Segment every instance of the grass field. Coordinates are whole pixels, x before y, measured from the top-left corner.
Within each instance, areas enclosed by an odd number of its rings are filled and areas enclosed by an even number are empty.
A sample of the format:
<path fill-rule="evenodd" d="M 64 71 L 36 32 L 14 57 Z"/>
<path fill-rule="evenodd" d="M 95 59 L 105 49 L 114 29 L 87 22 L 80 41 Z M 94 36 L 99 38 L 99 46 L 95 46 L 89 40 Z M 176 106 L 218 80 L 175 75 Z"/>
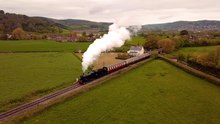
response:
<path fill-rule="evenodd" d="M 204 46 L 200 47 L 190 47 L 182 48 L 172 53 L 173 55 L 177 55 L 179 53 L 187 54 L 196 53 L 203 53 L 215 50 L 218 46 Z"/>
<path fill-rule="evenodd" d="M 43 53 L 10 53 L 5 54 L 5 53 L 0 54 L 0 89 L 1 93 L 0 98 L 0 106 L 1 104 L 0 110 L 5 109 L 4 105 L 18 101 L 24 97 L 31 94 L 38 92 L 42 92 L 52 88 L 73 83 L 77 77 L 81 74 L 81 64 L 79 60 L 71 53 L 55 52 L 47 52 Z"/>
<path fill-rule="evenodd" d="M 0 52 L 34 52 L 47 51 L 64 52 L 71 52 L 76 51 L 80 49 L 80 50 L 85 51 L 87 48 L 91 43 L 90 42 L 78 43 L 80 42 L 74 43 L 62 43 L 53 41 L 43 40 L 21 40 L 17 41 L 0 41 Z"/>
<path fill-rule="evenodd" d="M 102 85 L 73 99 L 57 105 L 43 112 L 38 115 L 23 122 L 25 124 L 43 124 L 41 123 L 48 124 L 73 123 L 110 123 L 108 124 L 117 123 L 134 123 L 175 124 L 219 124 L 220 120 L 220 88 L 206 81 L 191 75 L 161 60 L 154 60 L 134 70 L 128 72 L 124 75 L 109 81 Z"/>
<path fill-rule="evenodd" d="M 144 37 L 134 36 L 136 37 L 132 37 L 131 40 L 130 39 L 127 43 L 126 41 L 127 44 L 138 45 L 139 44 L 140 45 L 144 45 L 145 41 L 146 41 Z"/>
<path fill-rule="evenodd" d="M 127 52 L 130 48 L 131 46 L 135 45 L 139 45 L 140 46 L 144 45 L 145 41 L 145 38 L 143 37 L 142 37 L 137 36 L 133 37 L 129 40 L 125 42 L 125 43 L 122 47 L 114 49 L 118 52 Z"/>

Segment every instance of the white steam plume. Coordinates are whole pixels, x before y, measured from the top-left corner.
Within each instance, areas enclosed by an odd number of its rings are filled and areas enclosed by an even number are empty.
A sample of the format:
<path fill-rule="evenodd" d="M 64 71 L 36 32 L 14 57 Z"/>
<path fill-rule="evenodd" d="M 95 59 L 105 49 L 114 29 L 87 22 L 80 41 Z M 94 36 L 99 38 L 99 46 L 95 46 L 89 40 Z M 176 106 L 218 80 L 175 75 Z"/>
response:
<path fill-rule="evenodd" d="M 95 60 L 97 60 L 101 53 L 102 52 L 110 50 L 117 47 L 121 47 L 125 42 L 125 41 L 130 39 L 130 32 L 124 27 L 120 27 L 116 24 L 113 24 L 109 26 L 109 32 L 99 39 L 97 39 L 89 46 L 87 50 L 83 55 L 82 68 L 83 72 L 85 72 L 89 66 L 93 64 Z"/>
<path fill-rule="evenodd" d="M 136 36 L 138 31 L 141 30 L 142 26 L 140 25 L 131 25 L 133 26 L 129 26 L 128 29 L 132 36 Z"/>

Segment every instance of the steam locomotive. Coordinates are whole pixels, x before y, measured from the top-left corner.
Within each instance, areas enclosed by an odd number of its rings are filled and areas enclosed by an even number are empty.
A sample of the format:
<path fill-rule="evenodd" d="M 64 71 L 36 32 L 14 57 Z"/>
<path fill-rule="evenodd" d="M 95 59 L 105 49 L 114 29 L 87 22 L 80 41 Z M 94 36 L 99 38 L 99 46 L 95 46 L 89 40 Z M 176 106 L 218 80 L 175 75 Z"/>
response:
<path fill-rule="evenodd" d="M 102 77 L 118 70 L 122 68 L 126 67 L 130 65 L 138 62 L 148 58 L 150 57 L 150 53 L 145 53 L 145 54 L 138 56 L 130 58 L 121 62 L 116 63 L 108 66 L 106 66 L 100 69 L 90 71 L 89 73 L 84 74 L 80 76 L 79 81 L 78 79 L 79 84 L 86 84 L 94 80 Z"/>

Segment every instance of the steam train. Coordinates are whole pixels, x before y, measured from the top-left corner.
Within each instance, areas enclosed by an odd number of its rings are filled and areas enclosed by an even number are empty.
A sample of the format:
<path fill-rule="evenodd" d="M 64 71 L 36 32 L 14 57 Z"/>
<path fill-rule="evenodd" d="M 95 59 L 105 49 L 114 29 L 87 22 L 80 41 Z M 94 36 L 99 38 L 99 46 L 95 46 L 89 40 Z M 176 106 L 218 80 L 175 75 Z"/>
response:
<path fill-rule="evenodd" d="M 106 66 L 100 69 L 89 71 L 91 72 L 81 75 L 78 81 L 79 84 L 86 84 L 94 80 L 102 77 L 118 70 L 122 68 L 124 68 L 130 65 L 138 62 L 148 58 L 150 57 L 150 53 L 145 53 L 145 54 L 138 56 L 130 58 L 121 62 L 116 63 L 108 66 Z"/>

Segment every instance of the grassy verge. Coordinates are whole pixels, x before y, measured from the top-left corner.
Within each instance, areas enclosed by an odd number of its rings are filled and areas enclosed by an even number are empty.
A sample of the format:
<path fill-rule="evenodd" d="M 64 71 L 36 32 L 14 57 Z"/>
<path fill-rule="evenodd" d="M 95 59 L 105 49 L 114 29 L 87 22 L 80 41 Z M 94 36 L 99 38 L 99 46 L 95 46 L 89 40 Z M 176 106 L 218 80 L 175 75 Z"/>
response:
<path fill-rule="evenodd" d="M 209 123 L 218 124 L 220 120 L 219 116 L 220 114 L 220 92 L 218 87 L 206 81 L 191 75 L 161 60 L 154 60 L 134 70 L 127 72 L 126 75 L 120 76 L 119 78 L 113 79 L 100 86 L 73 99 L 57 105 L 45 111 L 34 117 L 22 122 L 26 124 L 31 123 L 45 123 L 49 124 L 51 123 L 55 124 L 66 123 L 139 123 L 160 123 L 167 124 L 174 123 L 193 124 L 197 123 L 204 124 Z"/>

